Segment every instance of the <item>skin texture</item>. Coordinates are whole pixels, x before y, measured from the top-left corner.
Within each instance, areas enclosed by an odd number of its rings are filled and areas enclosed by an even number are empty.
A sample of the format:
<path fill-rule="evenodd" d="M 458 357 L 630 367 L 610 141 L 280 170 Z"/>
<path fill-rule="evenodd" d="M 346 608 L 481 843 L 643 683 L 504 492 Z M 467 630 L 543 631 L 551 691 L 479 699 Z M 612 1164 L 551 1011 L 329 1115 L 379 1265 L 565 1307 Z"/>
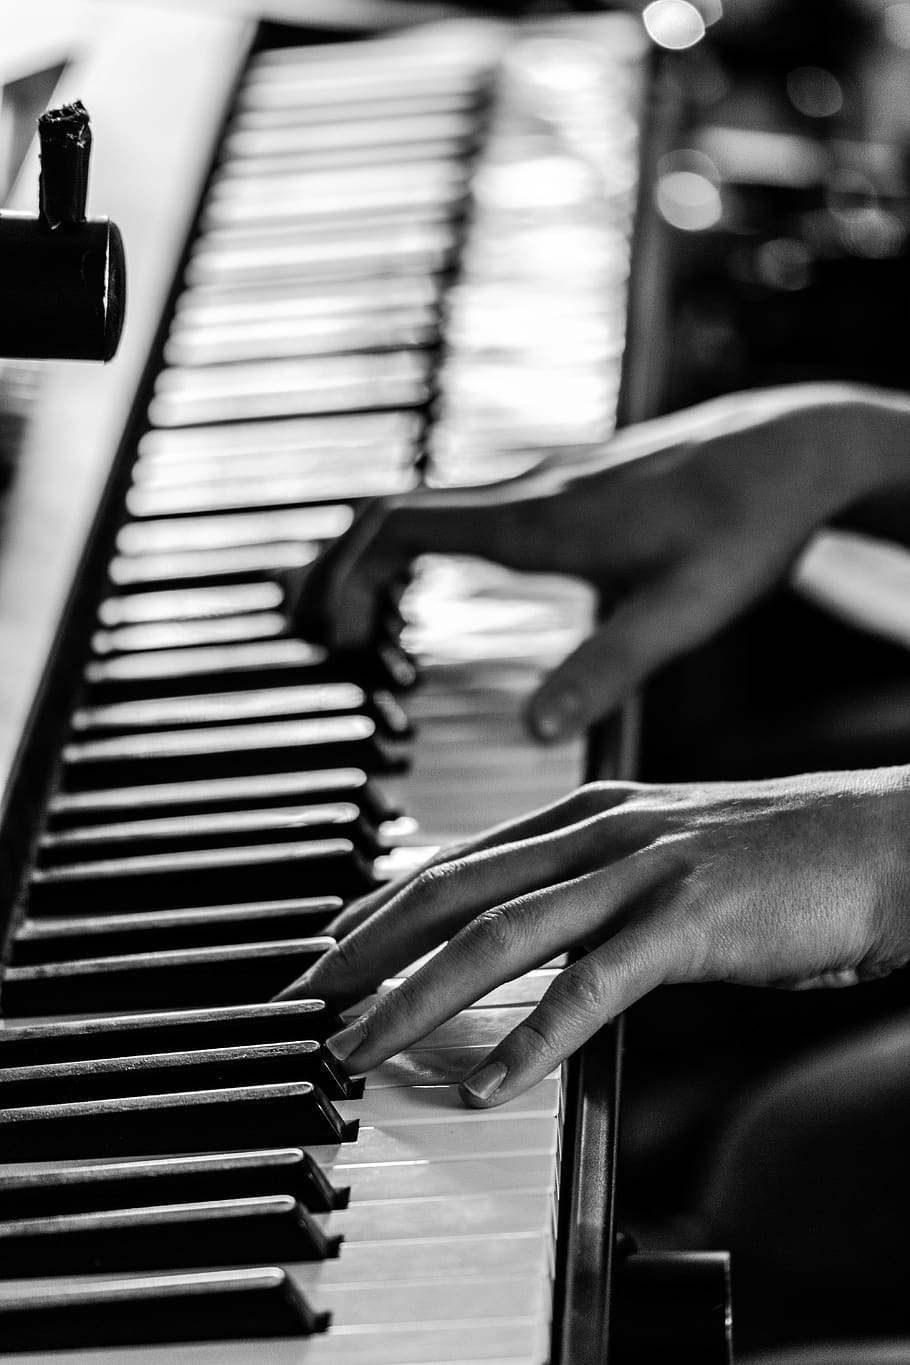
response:
<path fill-rule="evenodd" d="M 354 1073 L 375 1067 L 499 984 L 572 949 L 578 958 L 559 974 L 536 1009 L 462 1084 L 465 1102 L 480 1106 L 500 1104 L 543 1077 L 606 1022 L 657 985 L 710 980 L 799 988 L 843 985 L 885 974 L 910 959 L 910 917 L 906 914 L 910 769 L 818 774 L 761 783 L 660 786 L 601 782 L 441 855 L 415 875 L 346 908 L 332 928 L 340 943 L 282 994 L 354 1003 L 396 970 L 444 942 L 445 948 L 328 1044 Z M 612 710 L 651 670 L 711 635 L 782 577 L 817 526 L 858 513 L 867 531 L 880 522 L 909 539 L 910 398 L 854 386 L 814 385 L 740 394 L 630 429 L 582 468 L 541 466 L 529 476 L 487 488 L 421 493 L 373 503 L 299 588 L 298 620 L 342 649 L 368 646 L 412 558 L 424 551 L 479 554 L 509 566 L 584 576 L 599 589 L 606 613 L 596 632 L 542 683 L 528 704 L 528 727 L 549 742 L 572 736 Z"/>
<path fill-rule="evenodd" d="M 910 918 L 906 914 L 906 831 L 910 805 L 910 769 L 885 769 L 868 772 L 822 774 L 757 783 L 655 786 L 621 783 L 590 783 L 564 800 L 437 857 L 415 876 L 383 889 L 346 909 L 332 927 L 340 943 L 284 993 L 284 998 L 313 995 L 344 1003 L 360 999 L 399 968 L 447 940 L 447 946 L 328 1045 L 356 1073 L 376 1066 L 500 984 L 572 948 L 582 955 L 560 973 L 532 1014 L 494 1049 L 462 1087 L 467 1103 L 500 1104 L 545 1076 L 606 1022 L 657 985 L 704 981 L 800 988 L 844 985 L 886 974 L 910 958 Z"/>

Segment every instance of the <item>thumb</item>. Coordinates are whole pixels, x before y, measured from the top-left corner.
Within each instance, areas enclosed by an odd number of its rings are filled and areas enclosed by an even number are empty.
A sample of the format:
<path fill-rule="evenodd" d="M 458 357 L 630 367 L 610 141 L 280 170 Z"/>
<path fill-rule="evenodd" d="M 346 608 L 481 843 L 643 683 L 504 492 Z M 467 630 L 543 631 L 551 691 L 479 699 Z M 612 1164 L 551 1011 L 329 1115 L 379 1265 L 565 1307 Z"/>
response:
<path fill-rule="evenodd" d="M 478 555 L 490 559 L 502 558 L 502 527 L 508 515 L 509 495 L 494 496 L 494 490 L 482 487 L 477 489 L 421 490 L 372 501 L 359 513 L 350 529 L 331 545 L 307 576 L 296 619 L 304 622 L 308 613 L 321 621 L 323 637 L 338 648 L 358 648 L 369 645 L 376 635 L 384 612 L 412 561 L 423 553 Z"/>
<path fill-rule="evenodd" d="M 691 609 L 686 612 L 676 583 L 662 581 L 624 600 L 604 623 L 546 677 L 526 705 L 526 722 L 533 736 L 548 744 L 573 739 L 613 712 L 628 694 L 649 672 L 695 642 Z"/>

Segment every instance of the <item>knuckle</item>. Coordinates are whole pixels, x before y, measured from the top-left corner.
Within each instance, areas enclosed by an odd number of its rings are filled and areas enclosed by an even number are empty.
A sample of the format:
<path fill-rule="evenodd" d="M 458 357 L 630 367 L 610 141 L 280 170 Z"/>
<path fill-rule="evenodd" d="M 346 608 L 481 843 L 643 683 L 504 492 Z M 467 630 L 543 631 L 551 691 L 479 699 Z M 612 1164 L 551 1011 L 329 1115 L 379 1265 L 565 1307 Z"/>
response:
<path fill-rule="evenodd" d="M 489 909 L 478 915 L 466 929 L 463 942 L 466 949 L 479 951 L 485 958 L 498 959 L 510 957 L 526 938 L 526 926 L 514 905 L 510 904 Z"/>
<path fill-rule="evenodd" d="M 603 1016 L 607 1005 L 605 984 L 588 959 L 583 959 L 573 966 L 564 970 L 550 988 L 548 995 L 551 999 L 551 1003 L 557 1010 L 587 1019 Z"/>
<path fill-rule="evenodd" d="M 550 1037 L 546 1026 L 531 1016 L 517 1026 L 512 1036 L 526 1060 L 533 1062 L 547 1059 L 552 1056 L 557 1047 L 555 1040 Z"/>
<path fill-rule="evenodd" d="M 437 905 L 446 903 L 455 892 L 455 884 L 462 869 L 460 863 L 452 861 L 444 861 L 427 866 L 420 872 L 407 890 L 408 898 L 412 903 Z"/>
<path fill-rule="evenodd" d="M 682 888 L 697 881 L 705 869 L 704 857 L 685 830 L 676 829 L 671 822 L 671 828 L 653 839 L 647 848 L 649 860 L 661 874 L 663 881 Z"/>
<path fill-rule="evenodd" d="M 603 807 L 605 799 L 608 795 L 609 783 L 592 782 L 580 787 L 569 799 L 568 804 L 570 817 L 583 819 L 600 813 Z"/>
<path fill-rule="evenodd" d="M 333 972 L 345 973 L 355 970 L 359 964 L 359 956 L 356 950 L 354 934 L 351 934 L 339 940 L 323 959 L 326 968 L 331 967 Z"/>
<path fill-rule="evenodd" d="M 365 920 L 366 916 L 353 909 L 349 909 L 339 914 L 324 930 L 324 934 L 335 939 L 338 944 Z"/>

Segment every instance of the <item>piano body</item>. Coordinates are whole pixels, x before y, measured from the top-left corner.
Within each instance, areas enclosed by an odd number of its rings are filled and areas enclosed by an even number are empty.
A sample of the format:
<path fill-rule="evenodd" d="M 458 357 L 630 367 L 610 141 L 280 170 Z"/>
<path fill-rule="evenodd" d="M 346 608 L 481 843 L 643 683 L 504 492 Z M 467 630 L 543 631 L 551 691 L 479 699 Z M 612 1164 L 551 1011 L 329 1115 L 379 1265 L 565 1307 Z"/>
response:
<path fill-rule="evenodd" d="M 461 1108 L 452 1081 L 547 988 L 552 963 L 501 989 L 361 1084 L 334 1067 L 319 1044 L 335 1024 L 321 1002 L 267 1004 L 316 952 L 336 905 L 456 837 L 566 792 L 586 771 L 582 749 L 543 755 L 521 737 L 516 705 L 540 667 L 564 654 L 596 609 L 580 587 L 438 558 L 421 566 L 404 611 L 370 659 L 337 660 L 290 628 L 284 577 L 345 528 L 359 500 L 420 483 L 490 482 L 556 450 L 580 460 L 616 423 L 647 413 L 656 360 L 640 321 L 659 309 L 650 225 L 635 218 L 642 159 L 655 155 L 668 108 L 640 22 L 624 12 L 521 23 L 465 20 L 343 38 L 230 15 L 94 3 L 42 5 L 10 29 L 1 80 L 61 70 L 53 101 L 84 99 L 96 130 L 92 201 L 122 224 L 130 273 L 127 331 L 112 367 L 2 361 L 4 456 L 11 459 L 0 562 L 3 975 L 0 1055 L 0 1356 L 32 1361 L 372 1363 L 658 1360 L 661 1333 L 676 1360 L 687 1359 L 686 1308 L 647 1324 L 610 1304 L 620 1027 L 606 1029 L 564 1072 L 492 1115 Z M 712 1325 L 690 1358 L 726 1360 L 729 1345 L 723 1258 L 683 1258 Z M 629 1303 L 667 1269 L 626 1258 Z M 624 763 L 616 735 L 600 738 L 587 764 Z M 36 168 L 27 162 L 11 203 L 28 196 Z"/>

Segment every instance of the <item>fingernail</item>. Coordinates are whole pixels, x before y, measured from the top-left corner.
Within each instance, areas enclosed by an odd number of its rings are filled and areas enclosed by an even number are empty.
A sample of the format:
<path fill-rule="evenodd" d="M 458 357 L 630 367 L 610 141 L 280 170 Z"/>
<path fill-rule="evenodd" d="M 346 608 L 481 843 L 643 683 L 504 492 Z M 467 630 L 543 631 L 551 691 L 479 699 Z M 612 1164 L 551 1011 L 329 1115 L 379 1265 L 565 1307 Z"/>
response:
<path fill-rule="evenodd" d="M 466 1092 L 469 1097 L 484 1100 L 489 1100 L 501 1086 L 507 1075 L 507 1066 L 498 1060 L 484 1065 L 465 1079 L 461 1085 L 461 1091 Z"/>
<path fill-rule="evenodd" d="M 326 1049 L 339 1061 L 344 1062 L 366 1041 L 366 1030 L 362 1020 L 358 1020 L 340 1030 L 326 1040 Z"/>
<path fill-rule="evenodd" d="M 545 741 L 553 741 L 569 737 L 579 732 L 584 726 L 583 697 L 575 687 L 567 687 L 557 691 L 552 691 L 533 699 L 530 717 L 532 726 L 538 737 Z"/>

